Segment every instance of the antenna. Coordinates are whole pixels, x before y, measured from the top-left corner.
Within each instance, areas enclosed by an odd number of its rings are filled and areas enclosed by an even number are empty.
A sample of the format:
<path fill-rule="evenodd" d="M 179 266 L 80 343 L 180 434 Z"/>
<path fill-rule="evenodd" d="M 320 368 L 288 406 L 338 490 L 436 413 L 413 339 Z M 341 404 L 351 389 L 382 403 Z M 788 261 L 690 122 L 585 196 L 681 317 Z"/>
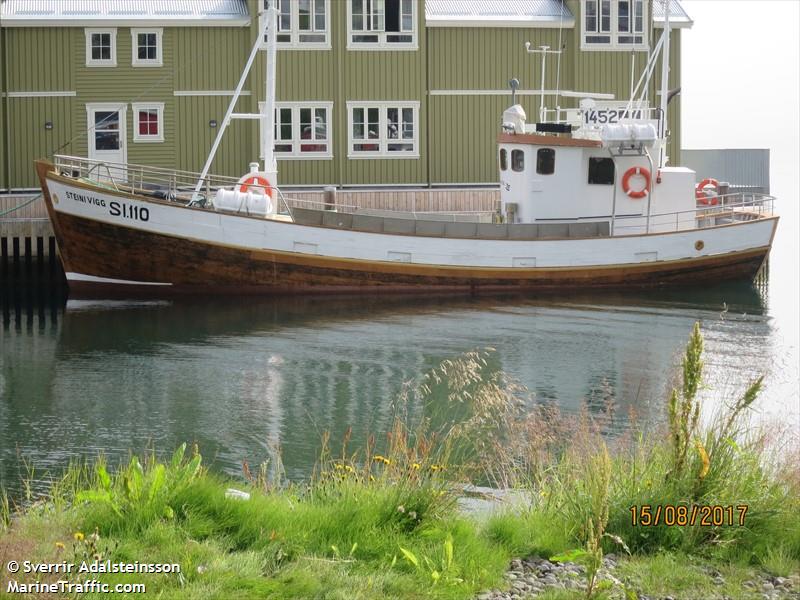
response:
<path fill-rule="evenodd" d="M 541 65 L 541 83 L 540 110 L 539 121 L 544 123 L 545 119 L 544 97 L 545 89 L 545 59 L 548 54 L 556 54 L 560 55 L 562 51 L 560 48 L 557 50 L 550 50 L 550 46 L 543 45 L 536 49 L 531 49 L 531 42 L 526 42 L 525 45 L 526 52 L 530 54 L 542 54 Z"/>
<path fill-rule="evenodd" d="M 512 106 L 517 104 L 516 99 L 516 93 L 520 85 L 518 78 L 513 78 L 509 81 L 509 85 L 512 91 Z"/>

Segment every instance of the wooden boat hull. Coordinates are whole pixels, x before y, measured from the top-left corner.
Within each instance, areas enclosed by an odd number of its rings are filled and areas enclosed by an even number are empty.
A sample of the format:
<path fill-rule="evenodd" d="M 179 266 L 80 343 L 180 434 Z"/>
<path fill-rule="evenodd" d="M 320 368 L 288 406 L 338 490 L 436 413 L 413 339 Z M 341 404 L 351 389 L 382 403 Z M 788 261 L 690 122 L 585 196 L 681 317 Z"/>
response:
<path fill-rule="evenodd" d="M 635 288 L 672 285 L 706 284 L 716 281 L 753 277 L 768 254 L 775 223 L 771 221 L 772 233 L 759 246 L 711 255 L 636 263 L 542 267 L 496 267 L 409 263 L 330 256 L 265 248 L 258 248 L 191 238 L 174 232 L 145 230 L 136 221 L 116 223 L 67 212 L 55 207 L 47 179 L 58 178 L 47 163 L 37 163 L 47 206 L 53 225 L 71 292 L 88 295 L 116 293 L 158 295 L 206 293 L 262 294 L 358 293 L 531 293 L 569 289 L 602 288 Z M 301 227 L 290 223 L 278 223 L 285 228 Z"/>

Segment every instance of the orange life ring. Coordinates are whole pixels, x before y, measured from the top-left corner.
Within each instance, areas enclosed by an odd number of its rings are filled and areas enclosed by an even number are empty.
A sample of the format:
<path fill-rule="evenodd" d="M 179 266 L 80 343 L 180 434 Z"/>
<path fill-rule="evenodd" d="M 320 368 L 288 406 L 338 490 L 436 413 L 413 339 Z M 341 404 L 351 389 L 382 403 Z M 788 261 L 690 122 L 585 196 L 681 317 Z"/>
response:
<path fill-rule="evenodd" d="M 252 175 L 239 184 L 238 191 L 244 193 L 248 191 L 251 185 L 255 188 L 256 193 L 263 193 L 267 195 L 271 198 L 273 197 L 273 189 L 268 179 L 264 177 L 256 175 Z"/>
<path fill-rule="evenodd" d="M 718 192 L 719 186 L 719 182 L 712 178 L 706 178 L 697 185 L 695 192 L 697 202 L 703 205 L 715 205 L 719 202 L 717 197 L 708 198 L 704 192 L 704 189 L 707 185 L 712 184 Z"/>
<path fill-rule="evenodd" d="M 625 172 L 622 181 L 622 185 L 623 189 L 628 196 L 634 199 L 640 199 L 648 195 L 651 181 L 651 175 L 648 169 L 641 167 L 632 167 Z M 636 191 L 632 190 L 630 186 L 630 179 L 635 175 L 640 175 L 644 177 L 645 181 L 645 185 L 643 189 Z"/>

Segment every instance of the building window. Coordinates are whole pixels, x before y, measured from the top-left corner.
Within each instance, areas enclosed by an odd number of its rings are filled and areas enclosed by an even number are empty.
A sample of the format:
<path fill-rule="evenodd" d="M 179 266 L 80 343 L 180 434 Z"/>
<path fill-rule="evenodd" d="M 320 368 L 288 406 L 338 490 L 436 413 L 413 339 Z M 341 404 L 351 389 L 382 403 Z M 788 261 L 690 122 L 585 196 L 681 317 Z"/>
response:
<path fill-rule="evenodd" d="M 116 28 L 112 29 L 85 29 L 86 43 L 86 66 L 116 66 Z"/>
<path fill-rule="evenodd" d="M 418 158 L 418 120 L 419 102 L 388 103 L 368 102 L 348 102 L 349 158 L 368 158 L 372 157 L 391 158 Z"/>
<path fill-rule="evenodd" d="M 542 148 L 537 151 L 537 158 L 536 173 L 544 175 L 549 175 L 554 173 L 555 165 L 555 150 L 550 148 Z"/>
<path fill-rule="evenodd" d="M 417 49 L 416 20 L 417 0 L 348 0 L 348 23 L 349 27 L 348 48 L 355 49 L 374 49 L 378 48 L 393 49 Z"/>
<path fill-rule="evenodd" d="M 164 142 L 164 103 L 134 103 L 132 106 L 134 118 L 134 134 L 133 138 L 134 142 Z"/>
<path fill-rule="evenodd" d="M 157 29 L 131 29 L 132 41 L 132 66 L 163 66 L 162 39 L 162 29 Z"/>
<path fill-rule="evenodd" d="M 516 172 L 520 172 L 524 171 L 524 150 L 513 150 L 511 153 L 511 162 L 512 170 Z"/>
<path fill-rule="evenodd" d="M 259 18 L 259 26 L 263 23 L 266 9 L 274 2 L 278 12 L 277 20 L 278 24 L 277 42 L 278 48 L 311 49 L 330 49 L 329 25 L 330 19 L 330 0 L 262 0 L 264 9 Z M 267 34 L 265 34 L 265 47 L 267 40 Z"/>
<path fill-rule="evenodd" d="M 583 13 L 582 24 L 582 49 L 611 50 L 632 49 L 647 50 L 647 43 L 645 27 L 646 19 L 645 11 L 647 6 L 644 0 L 582 0 Z"/>
<path fill-rule="evenodd" d="M 500 170 L 502 171 L 506 171 L 507 169 L 507 151 L 506 149 L 502 149 L 501 148 L 499 157 L 500 166 Z"/>
<path fill-rule="evenodd" d="M 615 168 L 613 159 L 604 157 L 589 157 L 588 184 L 595 184 L 614 185 Z"/>
<path fill-rule="evenodd" d="M 276 103 L 274 129 L 274 151 L 277 159 L 320 159 L 332 157 L 332 147 L 330 126 L 333 103 L 318 102 L 314 103 L 303 103 L 289 102 L 287 103 Z M 259 110 L 263 109 L 264 102 L 259 102 Z M 263 137 L 263 123 L 261 131 Z"/>

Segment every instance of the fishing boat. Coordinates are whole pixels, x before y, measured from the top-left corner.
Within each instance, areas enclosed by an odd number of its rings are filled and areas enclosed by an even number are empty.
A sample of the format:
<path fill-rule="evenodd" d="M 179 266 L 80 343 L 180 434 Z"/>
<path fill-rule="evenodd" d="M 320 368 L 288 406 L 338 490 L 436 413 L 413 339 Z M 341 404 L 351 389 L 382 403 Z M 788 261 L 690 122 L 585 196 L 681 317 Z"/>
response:
<path fill-rule="evenodd" d="M 198 173 L 59 155 L 35 163 L 71 293 L 120 293 L 261 293 L 265 294 L 455 292 L 484 293 L 687 285 L 753 277 L 767 258 L 778 223 L 771 195 L 731 193 L 712 178 L 695 185 L 695 171 L 668 164 L 666 62 L 662 59 L 661 106 L 649 107 L 645 92 L 660 55 L 669 57 L 669 15 L 664 31 L 625 107 L 610 108 L 588 97 L 577 108 L 548 110 L 543 104 L 533 124 L 515 99 L 503 114 L 496 144 L 501 196 L 495 213 L 466 219 L 456 214 L 422 215 L 345 206 L 334 201 L 315 203 L 285 194 L 277 185 L 277 168 L 274 155 L 275 9 L 264 20 L 203 170 Z M 228 123 L 236 116 L 260 121 L 265 131 L 261 148 L 265 164 L 253 163 L 240 179 L 209 174 L 209 169 Z M 260 114 L 235 114 L 234 107 L 266 33 L 267 39 L 266 101 Z"/>

